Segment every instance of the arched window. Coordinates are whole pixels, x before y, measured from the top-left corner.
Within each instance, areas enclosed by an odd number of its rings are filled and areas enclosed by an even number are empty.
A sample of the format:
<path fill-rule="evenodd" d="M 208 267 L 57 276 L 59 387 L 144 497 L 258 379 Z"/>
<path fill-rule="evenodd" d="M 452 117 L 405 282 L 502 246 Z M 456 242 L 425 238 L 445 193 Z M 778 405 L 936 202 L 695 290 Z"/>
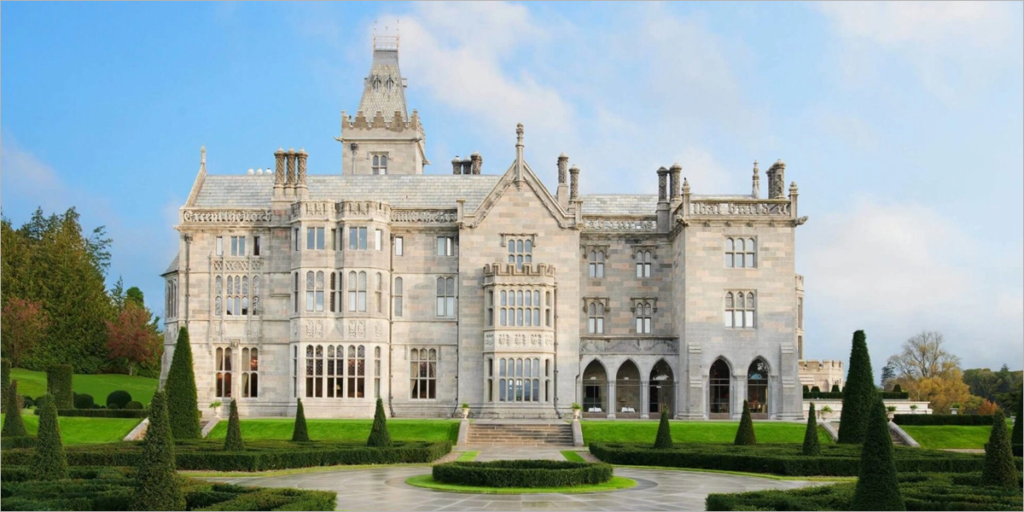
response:
<path fill-rule="evenodd" d="M 383 289 L 382 274 L 378 272 L 375 274 L 375 278 L 374 285 L 375 291 L 376 313 L 383 313 Z"/>
<path fill-rule="evenodd" d="M 332 271 L 329 275 L 330 290 L 329 303 L 329 312 L 336 312 L 336 292 L 337 290 L 336 273 Z"/>
<path fill-rule="evenodd" d="M 361 398 L 365 397 L 365 349 L 363 345 L 359 345 L 358 348 L 354 345 L 348 346 L 348 354 L 346 372 L 347 380 L 347 397 L 352 398 Z"/>
<path fill-rule="evenodd" d="M 749 291 L 731 291 L 726 293 L 725 298 L 724 323 L 725 327 L 732 328 L 755 328 L 755 319 L 756 303 L 754 293 Z"/>
<path fill-rule="evenodd" d="M 374 398 L 381 398 L 381 388 L 380 390 L 381 382 L 381 347 L 374 347 Z"/>
<path fill-rule="evenodd" d="M 340 346 L 328 345 L 326 356 L 326 396 L 329 398 L 343 398 L 344 347 Z"/>
<path fill-rule="evenodd" d="M 319 345 L 315 346 L 307 346 L 306 355 L 306 397 L 312 397 L 319 398 L 324 396 L 324 368 L 325 364 L 323 346 Z"/>
<path fill-rule="evenodd" d="M 242 348 L 242 398 L 258 398 L 259 364 L 259 352 L 257 348 Z"/>
<path fill-rule="evenodd" d="M 636 327 L 636 333 L 641 334 L 650 334 L 652 331 L 652 320 L 653 308 L 651 303 L 645 301 L 635 303 Z"/>
<path fill-rule="evenodd" d="M 436 317 L 455 318 L 455 283 L 454 278 L 438 277 L 436 281 Z"/>
<path fill-rule="evenodd" d="M 352 312 L 356 311 L 357 303 L 357 272 L 351 271 L 348 275 L 348 289 L 349 293 L 348 298 L 348 311 Z"/>
<path fill-rule="evenodd" d="M 230 398 L 232 395 L 232 382 L 231 378 L 232 370 L 232 352 L 231 348 L 217 348 L 215 352 L 216 373 L 215 377 L 216 387 L 216 397 L 221 398 Z"/>
<path fill-rule="evenodd" d="M 603 303 L 599 301 L 591 301 L 588 307 L 588 333 L 595 334 L 604 334 L 604 324 L 605 308 Z"/>
<path fill-rule="evenodd" d="M 410 354 L 411 399 L 436 399 L 436 392 L 437 350 L 432 348 L 430 349 L 422 348 L 424 349 L 411 349 Z"/>
<path fill-rule="evenodd" d="M 589 278 L 604 278 L 605 254 L 603 251 L 596 251 L 592 250 L 589 254 Z"/>
<path fill-rule="evenodd" d="M 711 415 L 723 416 L 727 417 L 730 411 L 730 396 L 731 392 L 730 371 L 728 364 L 723 359 L 718 359 L 711 367 L 709 375 L 709 411 Z"/>
<path fill-rule="evenodd" d="M 315 273 L 309 270 L 306 274 L 306 288 L 305 311 L 310 312 L 314 311 L 315 301 Z"/>
<path fill-rule="evenodd" d="M 387 154 L 374 154 L 372 157 L 372 174 L 377 175 L 387 175 L 388 158 Z"/>
<path fill-rule="evenodd" d="M 652 252 L 648 250 L 643 251 L 638 251 L 636 254 L 637 263 L 636 264 L 636 278 L 651 278 Z"/>
<path fill-rule="evenodd" d="M 393 294 L 394 306 L 394 316 L 399 317 L 403 317 L 403 293 L 404 283 L 403 278 L 397 277 L 394 281 L 394 290 Z"/>
<path fill-rule="evenodd" d="M 730 237 L 726 238 L 725 255 L 725 264 L 727 268 L 756 268 L 756 242 L 754 238 L 739 238 Z"/>
<path fill-rule="evenodd" d="M 762 358 L 758 358 L 748 367 L 747 384 L 747 399 L 751 414 L 767 415 L 769 411 L 768 406 L 769 394 L 768 396 L 769 366 Z"/>

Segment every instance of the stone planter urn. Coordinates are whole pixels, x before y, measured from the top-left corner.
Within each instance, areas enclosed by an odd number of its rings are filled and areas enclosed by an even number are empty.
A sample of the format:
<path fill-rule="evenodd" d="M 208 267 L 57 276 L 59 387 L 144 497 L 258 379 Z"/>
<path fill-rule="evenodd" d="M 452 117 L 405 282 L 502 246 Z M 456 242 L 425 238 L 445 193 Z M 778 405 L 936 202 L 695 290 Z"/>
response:
<path fill-rule="evenodd" d="M 462 410 L 462 418 L 464 419 L 468 419 L 470 412 L 470 408 L 468 407 L 463 407 Z"/>
<path fill-rule="evenodd" d="M 574 409 L 573 412 L 573 419 L 575 420 L 579 420 L 581 415 L 581 410 L 579 409 Z"/>

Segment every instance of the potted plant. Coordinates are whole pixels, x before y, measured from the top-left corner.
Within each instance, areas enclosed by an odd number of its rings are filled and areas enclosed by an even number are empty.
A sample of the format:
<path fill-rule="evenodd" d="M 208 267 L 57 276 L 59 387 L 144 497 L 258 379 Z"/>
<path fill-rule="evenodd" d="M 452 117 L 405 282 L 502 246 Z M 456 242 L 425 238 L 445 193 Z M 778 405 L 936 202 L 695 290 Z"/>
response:
<path fill-rule="evenodd" d="M 916 409 L 917 411 L 918 407 L 916 404 L 911 404 L 913 405 L 910 405 L 911 414 L 916 414 Z"/>
<path fill-rule="evenodd" d="M 582 407 L 579 403 L 574 402 L 571 407 L 573 411 L 573 419 L 575 420 L 579 420 L 581 415 Z"/>
<path fill-rule="evenodd" d="M 820 411 L 822 418 L 823 419 L 827 419 L 833 411 L 831 407 L 827 405 L 823 406 Z"/>
<path fill-rule="evenodd" d="M 222 405 L 223 405 L 221 401 L 213 401 L 209 406 L 209 408 L 213 411 L 213 415 L 216 417 L 220 417 L 220 409 Z"/>
<path fill-rule="evenodd" d="M 953 403 L 951 407 L 951 414 L 956 415 L 958 415 L 961 408 L 961 404 L 957 403 Z"/>
<path fill-rule="evenodd" d="M 894 419 L 894 415 L 898 407 L 894 406 L 890 405 L 891 406 L 886 406 L 888 420 L 892 421 Z"/>
<path fill-rule="evenodd" d="M 465 403 L 461 404 L 463 419 L 468 419 L 468 418 L 470 411 L 470 407 L 468 403 Z"/>

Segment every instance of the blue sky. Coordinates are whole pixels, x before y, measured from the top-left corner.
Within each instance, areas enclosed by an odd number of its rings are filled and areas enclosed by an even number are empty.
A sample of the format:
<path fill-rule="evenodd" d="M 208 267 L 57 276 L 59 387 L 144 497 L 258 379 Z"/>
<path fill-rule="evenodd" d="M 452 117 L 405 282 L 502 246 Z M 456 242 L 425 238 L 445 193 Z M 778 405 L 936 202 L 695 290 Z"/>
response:
<path fill-rule="evenodd" d="M 1020 367 L 1024 351 L 1024 178 L 1024 59 L 1021 3 L 687 4 L 278 4 L 53 4 L 4 2 L 0 44 L 3 49 L 0 200 L 4 214 L 20 225 L 38 205 L 51 212 L 77 205 L 88 228 L 104 223 L 115 240 L 110 279 L 142 287 L 151 306 L 163 304 L 160 274 L 176 251 L 175 221 L 198 168 L 199 147 L 206 143 L 210 173 L 233 174 L 271 165 L 277 146 L 307 149 L 311 173 L 340 173 L 339 113 L 355 111 L 369 64 L 374 19 L 380 32 L 400 30 L 402 65 L 410 108 L 418 109 L 427 129 L 428 172 L 445 173 L 451 157 L 480 151 L 486 173 L 500 173 L 514 157 L 514 126 L 526 124 L 526 157 L 550 187 L 555 179 L 555 157 L 564 150 L 580 168 L 582 192 L 655 192 L 657 167 L 679 161 L 695 193 L 749 192 L 751 162 L 787 161 L 787 179 L 800 185 L 800 211 L 811 219 L 798 233 L 797 268 L 807 279 L 807 357 L 847 359 L 852 330 L 866 329 L 876 368 L 908 337 L 924 329 L 941 331 L 966 366 Z"/>

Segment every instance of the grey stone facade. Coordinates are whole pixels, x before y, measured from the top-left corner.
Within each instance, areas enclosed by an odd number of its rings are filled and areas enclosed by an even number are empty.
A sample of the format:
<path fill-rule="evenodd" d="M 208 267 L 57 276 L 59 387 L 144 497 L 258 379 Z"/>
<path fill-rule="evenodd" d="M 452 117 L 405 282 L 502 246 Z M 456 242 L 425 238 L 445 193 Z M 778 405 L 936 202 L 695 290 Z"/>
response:
<path fill-rule="evenodd" d="M 370 417 L 378 395 L 396 417 L 448 417 L 460 414 L 459 404 L 468 403 L 474 417 L 553 418 L 571 414 L 573 403 L 583 404 L 585 416 L 647 418 L 666 408 L 677 418 L 738 418 L 743 400 L 749 398 L 763 418 L 793 419 L 803 417 L 798 361 L 802 352 L 803 278 L 795 273 L 795 229 L 807 219 L 797 215 L 797 185 L 782 196 L 784 164 L 777 161 L 769 175 L 770 198 L 759 198 L 756 167 L 751 195 L 693 195 L 679 165 L 651 171 L 650 179 L 659 181 L 659 195 L 578 195 L 578 181 L 587 177 L 562 154 L 547 172 L 558 175 L 558 188 L 551 193 L 524 158 L 524 127 L 517 127 L 516 160 L 499 174 L 487 174 L 480 155 L 454 162 L 452 175 L 424 175 L 424 131 L 417 114 L 407 115 L 396 49 L 378 48 L 356 120 L 342 116 L 343 171 L 336 175 L 307 175 L 306 152 L 278 149 L 273 173 L 241 175 L 207 175 L 205 156 L 179 220 L 179 253 L 165 273 L 167 294 L 164 369 L 169 367 L 179 326 L 189 326 L 200 405 L 237 398 L 240 414 L 251 417 L 292 415 L 300 397 L 309 417 Z M 367 105 L 393 110 L 363 113 Z M 387 155 L 386 170 L 372 157 Z"/>

